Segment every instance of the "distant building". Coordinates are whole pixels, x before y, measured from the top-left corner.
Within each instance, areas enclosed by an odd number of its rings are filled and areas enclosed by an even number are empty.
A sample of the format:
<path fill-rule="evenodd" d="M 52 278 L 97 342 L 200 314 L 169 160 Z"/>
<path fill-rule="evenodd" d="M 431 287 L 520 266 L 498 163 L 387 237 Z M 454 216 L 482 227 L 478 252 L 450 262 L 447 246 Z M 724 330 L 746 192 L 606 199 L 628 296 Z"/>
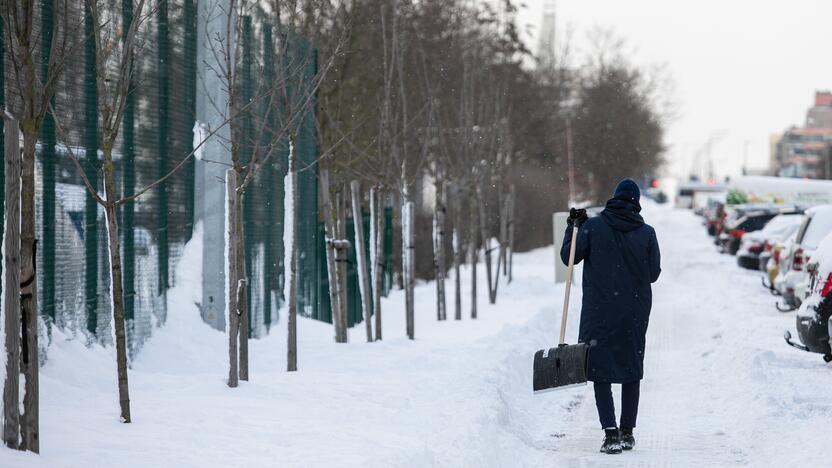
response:
<path fill-rule="evenodd" d="M 769 135 L 769 158 L 768 167 L 770 171 L 776 172 L 777 168 L 779 168 L 778 159 L 777 161 L 778 153 L 777 149 L 782 137 L 782 133 L 774 133 Z"/>
<path fill-rule="evenodd" d="M 808 128 L 832 128 L 832 92 L 826 91 L 817 91 L 815 97 L 815 105 L 807 111 L 805 126 Z"/>
<path fill-rule="evenodd" d="M 782 134 L 771 137 L 772 167 L 776 168 L 777 175 L 784 177 L 795 177 L 819 179 L 827 179 L 832 178 L 832 162 L 830 158 L 832 150 L 832 94 L 828 91 L 817 91 L 814 104 L 806 113 L 805 127 L 791 127 Z"/>

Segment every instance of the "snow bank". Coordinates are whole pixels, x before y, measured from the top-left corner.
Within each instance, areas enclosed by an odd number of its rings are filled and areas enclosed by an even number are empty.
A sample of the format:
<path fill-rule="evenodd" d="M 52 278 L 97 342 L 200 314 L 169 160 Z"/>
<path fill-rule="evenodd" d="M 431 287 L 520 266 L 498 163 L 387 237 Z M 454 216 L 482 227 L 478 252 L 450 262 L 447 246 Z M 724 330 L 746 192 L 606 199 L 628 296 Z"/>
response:
<path fill-rule="evenodd" d="M 832 387 L 832 377 L 818 356 L 797 351 L 782 343 L 782 329 L 794 327 L 794 316 L 776 312 L 770 296 L 759 285 L 759 273 L 737 269 L 733 259 L 716 253 L 698 219 L 689 213 L 645 204 L 644 216 L 655 226 L 663 252 L 663 275 L 655 286 L 636 450 L 613 459 L 597 452 L 601 439 L 590 386 L 535 396 L 531 390 L 532 353 L 556 342 L 562 287 L 551 284 L 552 247 L 515 256 L 515 281 L 501 288 L 496 306 L 487 305 L 487 287 L 479 287 L 479 320 L 469 320 L 468 269 L 463 269 L 463 321 L 435 321 L 435 284 L 416 286 L 416 341 L 405 339 L 404 295 L 397 290 L 384 300 L 384 342 L 362 343 L 363 327 L 353 327 L 351 344 L 332 343 L 332 325 L 299 319 L 299 372 L 285 373 L 285 327 L 273 327 L 271 335 L 251 343 L 251 380 L 232 390 L 225 385 L 227 349 L 226 336 L 201 323 L 195 301 L 199 300 L 199 234 L 186 246 L 174 289 L 168 294 L 169 316 L 165 327 L 156 331 L 132 366 L 130 376 L 134 423 L 118 424 L 117 391 L 111 377 L 115 362 L 113 351 L 56 334 L 49 361 L 41 372 L 42 455 L 38 456 L 0 449 L 1 467 L 210 467 L 233 466 L 375 467 L 672 466 L 825 466 L 826 453 L 802 447 L 824 447 L 831 407 L 823 389 Z M 576 339 L 579 314 L 570 314 L 568 341 Z M 575 312 L 580 304 L 580 288 L 576 287 L 571 303 Z"/>

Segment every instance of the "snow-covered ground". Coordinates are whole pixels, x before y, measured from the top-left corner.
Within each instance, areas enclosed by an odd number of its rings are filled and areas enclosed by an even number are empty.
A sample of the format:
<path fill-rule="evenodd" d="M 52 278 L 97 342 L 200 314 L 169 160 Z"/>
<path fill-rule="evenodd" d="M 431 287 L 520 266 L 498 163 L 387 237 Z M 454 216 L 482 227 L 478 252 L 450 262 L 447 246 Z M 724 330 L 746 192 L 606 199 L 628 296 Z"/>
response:
<path fill-rule="evenodd" d="M 794 325 L 794 315 L 777 313 L 757 274 L 736 268 L 734 258 L 717 254 L 698 219 L 688 212 L 652 206 L 644 216 L 656 227 L 663 254 L 663 275 L 655 287 L 635 452 L 612 456 L 597 453 L 601 440 L 591 386 L 534 396 L 531 391 L 531 367 L 533 351 L 555 342 L 562 287 L 553 285 L 553 249 L 542 249 L 515 257 L 515 282 L 501 285 L 497 306 L 487 305 L 485 286 L 481 285 L 479 319 L 467 318 L 468 281 L 465 273 L 464 320 L 436 323 L 434 289 L 429 283 L 417 287 L 416 341 L 404 339 L 403 295 L 397 292 L 384 302 L 384 342 L 363 343 L 363 325 L 350 330 L 350 344 L 334 344 L 332 326 L 308 320 L 299 322 L 299 373 L 285 373 L 285 321 L 266 338 L 251 342 L 251 380 L 232 390 L 226 387 L 226 336 L 203 326 L 193 303 L 199 296 L 196 283 L 183 266 L 177 289 L 171 292 L 167 325 L 154 334 L 130 369 L 133 424 L 119 424 L 114 360 L 110 349 L 86 349 L 81 342 L 56 337 L 41 376 L 41 456 L 0 449 L 0 467 L 343 467 L 684 466 L 830 466 L 827 431 L 832 412 L 832 370 L 817 356 L 786 347 L 781 331 Z M 570 314 L 570 339 L 574 342 L 579 313 Z M 199 250 L 190 244 L 183 255 L 183 265 Z M 572 305 L 580 305 L 580 288 L 575 288 Z"/>

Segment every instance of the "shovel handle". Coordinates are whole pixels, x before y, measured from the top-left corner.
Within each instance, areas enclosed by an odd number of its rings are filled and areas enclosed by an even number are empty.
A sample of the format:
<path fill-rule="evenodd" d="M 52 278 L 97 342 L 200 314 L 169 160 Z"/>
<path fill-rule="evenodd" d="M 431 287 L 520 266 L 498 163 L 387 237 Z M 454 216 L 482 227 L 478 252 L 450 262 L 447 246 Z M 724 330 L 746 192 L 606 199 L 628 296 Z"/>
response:
<path fill-rule="evenodd" d="M 572 239 L 571 237 L 570 251 L 568 263 L 567 275 L 564 298 L 559 341 L 559 344 L 565 344 L 565 338 L 568 312 L 569 300 L 573 276 L 574 264 L 576 249 L 577 237 L 579 228 L 577 226 L 573 226 Z"/>

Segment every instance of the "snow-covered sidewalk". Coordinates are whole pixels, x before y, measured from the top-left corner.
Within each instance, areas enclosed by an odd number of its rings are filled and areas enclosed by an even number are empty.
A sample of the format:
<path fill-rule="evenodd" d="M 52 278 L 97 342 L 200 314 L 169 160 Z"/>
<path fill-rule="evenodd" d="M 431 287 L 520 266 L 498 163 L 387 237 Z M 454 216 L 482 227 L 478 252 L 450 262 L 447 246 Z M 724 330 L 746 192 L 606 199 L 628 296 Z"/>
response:
<path fill-rule="evenodd" d="M 832 411 L 826 392 L 832 385 L 832 373 L 819 357 L 785 347 L 781 331 L 794 325 L 794 315 L 778 313 L 755 273 L 737 269 L 734 258 L 717 254 L 698 219 L 688 212 L 652 207 L 644 216 L 656 227 L 663 254 L 663 276 L 655 285 L 636 451 L 616 456 L 598 454 L 601 438 L 590 387 L 533 396 L 531 389 L 532 352 L 555 341 L 562 287 L 553 285 L 554 249 L 548 248 L 516 256 L 514 283 L 501 286 L 497 305 L 488 306 L 483 283 L 478 320 L 468 318 L 468 280 L 463 277 L 464 320 L 435 322 L 435 290 L 429 283 L 417 287 L 416 341 L 404 339 L 403 296 L 397 292 L 384 302 L 384 342 L 363 343 L 363 326 L 352 329 L 349 345 L 334 344 L 332 326 L 304 319 L 299 324 L 299 373 L 285 373 L 285 325 L 282 319 L 267 338 L 251 342 L 251 380 L 234 389 L 226 388 L 225 336 L 201 324 L 193 303 L 194 287 L 185 274 L 179 280 L 166 326 L 155 333 L 130 370 L 133 424 L 119 424 L 114 363 L 110 350 L 85 348 L 81 342 L 56 337 L 41 375 L 41 456 L 0 449 L 0 467 L 150 467 L 369 466 L 373 467 L 642 466 L 825 466 L 826 427 Z M 581 290 L 575 287 L 568 339 L 575 341 Z"/>

